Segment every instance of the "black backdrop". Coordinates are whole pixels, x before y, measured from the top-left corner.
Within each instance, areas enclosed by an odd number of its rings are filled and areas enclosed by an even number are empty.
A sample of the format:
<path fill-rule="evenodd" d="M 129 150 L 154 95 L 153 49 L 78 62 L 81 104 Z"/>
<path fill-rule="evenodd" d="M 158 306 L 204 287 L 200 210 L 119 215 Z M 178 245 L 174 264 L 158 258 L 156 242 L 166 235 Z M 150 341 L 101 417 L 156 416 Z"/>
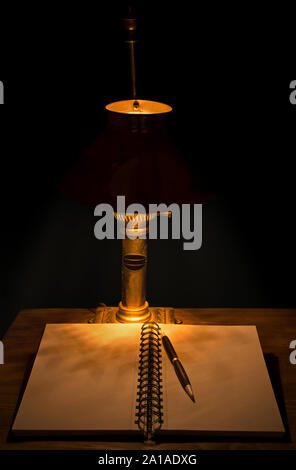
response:
<path fill-rule="evenodd" d="M 205 189 L 217 195 L 204 206 L 203 247 L 197 252 L 182 251 L 182 241 L 151 241 L 148 280 L 148 299 L 152 305 L 193 306 L 295 306 L 294 290 L 295 242 L 294 148 L 296 107 L 289 102 L 289 83 L 296 78 L 293 12 L 275 7 L 261 8 L 255 5 L 194 7 L 195 2 L 172 3 L 134 2 L 140 25 L 140 39 L 137 49 L 138 90 L 141 98 L 164 101 L 174 107 L 172 136 L 183 149 L 184 157 Z M 24 8 L 6 14 L 0 77 L 5 87 L 5 107 L 1 107 L 1 188 L 2 282 L 0 330 L 2 335 L 19 309 L 29 307 L 95 306 L 101 301 L 115 306 L 120 298 L 120 241 L 96 241 L 93 235 L 94 218 L 92 209 L 61 198 L 56 189 L 57 182 L 105 126 L 104 106 L 109 102 L 130 97 L 129 66 L 127 47 L 123 40 L 120 18 L 126 11 L 125 2 L 103 2 L 95 9 L 72 5 L 63 12 L 60 6 Z"/>

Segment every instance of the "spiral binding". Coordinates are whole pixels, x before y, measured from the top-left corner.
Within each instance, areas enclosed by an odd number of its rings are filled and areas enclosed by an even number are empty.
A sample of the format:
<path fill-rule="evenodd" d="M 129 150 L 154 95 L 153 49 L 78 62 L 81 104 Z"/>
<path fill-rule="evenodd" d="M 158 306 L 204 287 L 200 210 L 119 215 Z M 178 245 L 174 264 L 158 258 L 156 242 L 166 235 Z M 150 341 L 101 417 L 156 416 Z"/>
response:
<path fill-rule="evenodd" d="M 163 422 L 162 403 L 162 383 L 161 349 L 160 328 L 156 322 L 145 322 L 141 329 L 140 352 L 138 380 L 138 385 L 136 413 L 137 418 L 135 422 L 143 432 L 147 440 L 152 438 L 156 430 L 160 429 Z"/>

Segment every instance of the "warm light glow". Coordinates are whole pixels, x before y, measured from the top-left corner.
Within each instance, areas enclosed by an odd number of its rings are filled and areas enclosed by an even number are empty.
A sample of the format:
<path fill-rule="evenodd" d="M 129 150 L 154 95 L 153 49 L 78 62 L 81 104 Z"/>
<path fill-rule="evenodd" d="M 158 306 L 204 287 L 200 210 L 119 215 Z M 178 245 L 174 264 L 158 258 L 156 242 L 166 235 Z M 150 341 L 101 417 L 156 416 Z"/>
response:
<path fill-rule="evenodd" d="M 136 218 L 139 223 L 151 220 L 157 215 L 155 214 L 135 214 L 137 213 L 129 214 L 123 214 L 117 213 L 115 212 L 114 214 L 115 218 L 123 222 L 123 221 L 128 222 Z"/>
<path fill-rule="evenodd" d="M 135 214 L 137 213 L 129 214 L 123 214 L 115 212 L 114 213 L 114 217 L 119 220 L 123 222 L 123 221 L 128 222 L 136 218 L 140 222 L 148 221 L 154 219 L 157 215 L 171 217 L 172 213 L 171 211 L 167 212 L 160 212 L 156 214 L 157 213 Z"/>
<path fill-rule="evenodd" d="M 172 213 L 170 212 L 148 213 L 144 214 L 138 213 L 125 214 L 114 212 L 114 217 L 120 221 L 125 223 L 125 227 L 132 219 L 138 223 L 134 223 L 133 227 L 129 227 L 128 232 L 133 233 L 139 233 L 137 234 L 143 233 L 149 230 L 148 222 L 153 219 L 157 216 L 165 216 L 169 218 L 171 217 Z"/>
<path fill-rule="evenodd" d="M 161 114 L 170 112 L 173 110 L 170 106 L 163 103 L 145 100 L 136 100 L 137 106 L 134 106 L 135 100 L 125 100 L 111 103 L 106 106 L 106 109 L 113 112 L 125 114 L 133 114 L 137 115 L 144 114 L 144 115 L 151 114 Z"/>

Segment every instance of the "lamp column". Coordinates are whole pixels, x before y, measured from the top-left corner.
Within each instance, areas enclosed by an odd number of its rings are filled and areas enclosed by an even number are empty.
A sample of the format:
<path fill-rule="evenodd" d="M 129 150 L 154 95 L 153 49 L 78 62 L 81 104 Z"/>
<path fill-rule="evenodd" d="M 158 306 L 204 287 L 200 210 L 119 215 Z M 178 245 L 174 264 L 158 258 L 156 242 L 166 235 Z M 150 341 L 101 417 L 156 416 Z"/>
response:
<path fill-rule="evenodd" d="M 126 238 L 122 240 L 122 277 L 121 300 L 119 304 L 119 309 L 117 313 L 117 320 L 121 322 L 137 322 L 146 321 L 150 319 L 149 305 L 146 299 L 146 282 L 147 260 L 147 238 Z M 144 229 L 142 228 L 135 228 L 132 235 L 136 236 Z"/>

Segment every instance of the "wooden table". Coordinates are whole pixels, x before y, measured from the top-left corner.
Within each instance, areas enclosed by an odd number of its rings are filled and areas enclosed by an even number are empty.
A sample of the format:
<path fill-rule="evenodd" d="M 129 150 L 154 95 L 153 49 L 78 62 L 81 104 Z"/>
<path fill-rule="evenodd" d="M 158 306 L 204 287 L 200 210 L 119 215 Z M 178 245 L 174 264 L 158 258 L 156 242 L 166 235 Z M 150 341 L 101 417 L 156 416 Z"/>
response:
<path fill-rule="evenodd" d="M 271 378 L 284 421 L 288 428 L 288 435 L 285 439 L 280 441 L 236 440 L 226 441 L 222 439 L 211 440 L 197 439 L 185 442 L 174 441 L 159 443 L 152 447 L 148 447 L 140 442 L 126 442 L 86 440 L 34 440 L 14 441 L 10 436 L 9 431 L 25 381 L 28 377 L 40 340 L 44 327 L 46 323 L 86 323 L 94 317 L 93 309 L 40 309 L 24 310 L 19 313 L 4 338 L 5 364 L 0 366 L 0 449 L 4 450 L 63 449 L 143 449 L 203 449 L 207 450 L 216 449 L 234 449 L 287 450 L 296 449 L 296 365 L 290 364 L 289 357 L 291 351 L 289 347 L 290 342 L 296 338 L 296 310 L 288 309 L 244 309 L 240 308 L 230 309 L 219 308 L 215 309 L 175 309 L 176 318 L 187 324 L 256 325 Z"/>

